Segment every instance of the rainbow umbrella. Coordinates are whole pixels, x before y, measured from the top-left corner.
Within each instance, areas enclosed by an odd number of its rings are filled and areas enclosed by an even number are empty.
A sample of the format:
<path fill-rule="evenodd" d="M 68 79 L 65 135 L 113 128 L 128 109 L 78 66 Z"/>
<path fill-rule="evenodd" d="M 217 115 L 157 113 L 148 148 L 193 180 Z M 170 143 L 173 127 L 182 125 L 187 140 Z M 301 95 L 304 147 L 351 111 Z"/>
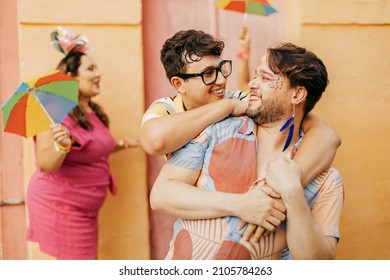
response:
<path fill-rule="evenodd" d="M 214 3 L 215 6 L 222 9 L 234 11 L 244 13 L 244 21 L 246 21 L 247 14 L 252 14 L 256 15 L 267 16 L 273 13 L 277 12 L 273 5 L 272 1 L 268 0 L 215 0 Z"/>
<path fill-rule="evenodd" d="M 69 76 L 57 71 L 56 71 L 32 80 L 22 83 L 15 92 L 2 106 L 4 127 L 4 131 L 17 134 L 26 137 L 33 136 L 41 132 L 48 130 L 51 123 L 60 123 L 78 103 L 78 99 L 79 85 L 78 81 Z"/>

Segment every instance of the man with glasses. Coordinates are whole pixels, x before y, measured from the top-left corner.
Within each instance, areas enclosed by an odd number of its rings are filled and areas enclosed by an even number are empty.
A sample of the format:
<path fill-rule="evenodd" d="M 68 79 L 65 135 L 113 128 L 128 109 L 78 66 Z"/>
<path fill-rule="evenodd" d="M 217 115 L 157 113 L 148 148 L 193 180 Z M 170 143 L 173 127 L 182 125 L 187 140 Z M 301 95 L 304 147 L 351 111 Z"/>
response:
<path fill-rule="evenodd" d="M 217 67 L 209 67 L 200 73 L 193 74 L 187 73 L 181 73 L 177 74 L 178 77 L 183 79 L 187 79 L 195 77 L 201 77 L 204 84 L 206 85 L 210 85 L 216 82 L 218 75 L 219 71 L 222 74 L 225 79 L 231 74 L 232 70 L 232 61 L 230 60 L 222 60 L 219 66 Z"/>
<path fill-rule="evenodd" d="M 315 54 L 305 49 L 288 43 L 268 50 L 256 72 L 255 78 L 249 83 L 250 93 L 246 117 L 237 117 L 227 118 L 206 128 L 201 134 L 182 148 L 175 152 L 163 167 L 153 187 L 150 198 L 153 209 L 174 213 L 181 212 L 175 224 L 173 238 L 166 259 L 279 259 L 284 248 L 288 245 L 294 259 L 333 259 L 339 235 L 339 225 L 343 200 L 343 184 L 339 173 L 335 168 L 329 167 L 309 183 L 303 191 L 301 180 L 301 170 L 288 153 L 289 148 L 299 145 L 303 137 L 300 131 L 300 124 L 305 115 L 310 112 L 321 97 L 328 83 L 328 75 L 324 64 Z M 257 226 L 256 215 L 262 215 L 261 210 L 252 218 L 242 216 L 243 210 L 248 206 L 245 199 L 251 198 L 256 201 L 262 192 L 271 194 L 264 179 L 280 194 L 285 206 L 275 203 L 280 212 L 270 213 L 270 219 L 281 220 L 280 214 L 286 206 L 287 227 L 277 227 L 276 231 L 265 236 L 258 235 L 259 240 L 241 238 L 244 230 L 239 226 L 241 218 Z M 292 127 L 287 134 L 283 127 Z M 250 225 L 251 231 L 257 228 Z M 219 216 L 224 211 L 225 215 Z"/>
<path fill-rule="evenodd" d="M 231 61 L 220 59 L 225 43 L 202 31 L 188 30 L 178 32 L 164 43 L 161 52 L 161 60 L 166 72 L 166 76 L 177 93 L 175 97 L 167 97 L 154 101 L 145 113 L 142 122 L 140 137 L 141 143 L 145 151 L 152 155 L 168 155 L 186 144 L 201 133 L 206 127 L 231 115 L 238 116 L 245 114 L 247 107 L 247 102 L 239 101 L 248 95 L 242 92 L 229 92 L 226 88 L 227 79 L 231 72 Z M 178 200 L 193 208 L 192 214 L 201 219 L 216 215 L 222 217 L 228 215 L 234 215 L 270 231 L 274 231 L 285 218 L 285 209 L 282 204 L 263 192 L 253 192 L 240 195 L 241 204 L 246 206 L 239 209 L 228 209 L 231 205 L 224 205 L 224 193 L 210 193 L 202 191 L 196 193 L 197 188 L 189 188 L 181 186 L 175 186 L 171 193 L 167 188 L 167 199 Z M 340 144 L 340 140 L 337 133 L 312 114 L 308 114 L 305 118 L 301 127 L 305 133 L 305 137 L 297 154 L 294 159 L 302 169 L 302 184 L 306 185 L 310 180 L 330 165 Z M 175 217 L 184 217 L 188 212 L 174 206 L 164 210 Z M 195 189 L 196 194 L 192 193 Z"/>

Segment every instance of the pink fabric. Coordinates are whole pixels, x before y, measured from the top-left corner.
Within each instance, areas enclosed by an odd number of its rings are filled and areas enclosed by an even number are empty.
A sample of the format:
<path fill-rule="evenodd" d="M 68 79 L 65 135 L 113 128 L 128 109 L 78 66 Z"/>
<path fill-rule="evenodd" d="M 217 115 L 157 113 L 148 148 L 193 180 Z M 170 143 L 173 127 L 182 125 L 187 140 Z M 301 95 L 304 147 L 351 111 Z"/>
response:
<path fill-rule="evenodd" d="M 29 215 L 29 226 L 27 232 L 27 239 L 39 243 L 41 251 L 59 259 L 92 259 L 96 257 L 98 241 L 98 213 L 105 200 L 108 186 L 113 194 L 117 193 L 109 167 L 108 157 L 115 147 L 115 141 L 109 131 L 94 113 L 90 113 L 90 120 L 93 126 L 93 130 L 84 130 L 68 116 L 63 123 L 69 130 L 72 138 L 75 142 L 60 168 L 53 172 L 41 172 L 38 167 L 29 184 L 27 194 L 27 203 Z"/>

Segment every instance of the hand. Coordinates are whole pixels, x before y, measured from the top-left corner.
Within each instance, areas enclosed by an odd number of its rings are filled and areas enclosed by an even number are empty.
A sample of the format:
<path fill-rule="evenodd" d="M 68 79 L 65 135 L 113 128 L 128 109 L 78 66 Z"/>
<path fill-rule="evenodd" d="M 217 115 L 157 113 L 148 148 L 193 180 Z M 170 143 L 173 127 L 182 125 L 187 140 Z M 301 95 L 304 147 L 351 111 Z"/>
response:
<path fill-rule="evenodd" d="M 230 116 L 235 116 L 233 117 L 241 116 L 245 115 L 246 112 L 248 107 L 248 103 L 247 101 L 243 101 L 235 99 L 229 99 L 229 103 L 230 101 L 233 105 L 233 108 L 231 113 Z"/>
<path fill-rule="evenodd" d="M 249 240 L 250 237 L 254 242 L 259 240 L 262 235 L 267 234 L 276 230 L 280 223 L 285 220 L 285 213 L 286 213 L 284 205 L 276 204 L 275 205 L 277 208 L 283 210 L 282 212 L 277 212 L 279 211 L 274 212 L 274 215 L 268 217 L 268 219 L 263 222 L 261 226 L 256 224 L 248 224 L 248 225 L 243 235 L 243 240 Z M 259 184 L 262 191 L 272 198 L 277 202 L 283 203 L 280 200 L 280 195 L 271 188 L 265 184 L 265 181 L 260 179 L 256 181 L 254 185 L 250 187 L 250 191 L 254 188 Z M 238 230 L 241 230 L 248 222 L 241 220 L 238 225 Z"/>
<path fill-rule="evenodd" d="M 72 140 L 71 141 L 69 130 L 64 126 L 60 124 L 52 124 L 50 127 L 50 129 L 52 136 L 54 140 L 55 141 L 62 146 L 65 147 L 69 146 L 71 144 Z"/>
<path fill-rule="evenodd" d="M 132 147 L 137 147 L 141 145 L 139 139 L 134 138 L 130 139 L 126 138 L 128 137 L 124 137 L 116 143 L 121 148 L 126 149 Z"/>
<path fill-rule="evenodd" d="M 245 231 L 242 236 L 242 237 L 245 241 L 249 241 L 250 239 L 254 242 L 258 242 L 263 234 L 264 234 L 265 230 L 263 227 L 252 224 L 248 224 L 248 225 Z"/>
<path fill-rule="evenodd" d="M 243 51 L 248 52 L 249 52 L 250 48 L 251 38 L 249 30 L 246 26 L 243 26 L 241 29 L 238 39 L 239 39 L 239 42 Z"/>
<path fill-rule="evenodd" d="M 298 188 L 302 189 L 301 180 L 301 172 L 300 168 L 291 158 L 291 153 L 288 153 L 286 156 L 280 157 L 273 161 L 269 163 L 265 170 L 267 175 L 265 176 L 267 184 L 284 197 L 284 194 Z"/>
<path fill-rule="evenodd" d="M 238 210 L 239 212 L 238 216 L 243 220 L 239 224 L 239 230 L 247 223 L 259 226 L 270 231 L 274 231 L 275 227 L 279 226 L 281 222 L 285 220 L 286 208 L 279 198 L 280 196 L 267 186 L 265 184 L 263 179 L 252 186 L 248 192 L 242 195 L 243 200 L 242 204 L 243 208 Z M 254 231 L 253 227 L 249 227 L 247 234 L 250 236 L 250 230 Z M 261 235 L 260 229 L 257 233 Z"/>

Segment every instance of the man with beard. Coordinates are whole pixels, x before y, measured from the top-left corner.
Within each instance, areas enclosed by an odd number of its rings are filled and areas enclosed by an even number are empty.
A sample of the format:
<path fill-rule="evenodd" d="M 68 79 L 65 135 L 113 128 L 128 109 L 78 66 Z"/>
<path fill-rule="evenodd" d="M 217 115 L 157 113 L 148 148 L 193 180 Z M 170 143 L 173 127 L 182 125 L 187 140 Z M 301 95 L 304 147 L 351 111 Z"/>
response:
<path fill-rule="evenodd" d="M 339 223 L 343 201 L 343 186 L 341 178 L 337 170 L 330 167 L 315 178 L 304 188 L 301 183 L 301 171 L 297 164 L 292 161 L 290 153 L 291 149 L 298 146 L 303 137 L 299 127 L 305 115 L 310 112 L 325 90 L 328 83 L 327 71 L 322 61 L 313 53 L 303 48 L 287 43 L 274 48 L 270 48 L 257 69 L 255 77 L 249 84 L 250 94 L 247 112 L 248 117 L 229 118 L 208 127 L 197 137 L 188 144 L 174 153 L 162 169 L 153 187 L 150 197 L 152 208 L 170 213 L 181 213 L 174 227 L 174 235 L 166 259 L 280 259 L 282 250 L 288 246 L 293 259 L 333 259 L 339 235 Z M 264 235 L 264 227 L 258 227 L 258 221 L 265 213 L 261 211 L 252 215 L 245 214 L 243 201 L 257 200 L 264 192 L 276 199 L 280 197 L 287 211 L 287 223 L 274 232 Z M 279 211 L 268 213 L 268 220 L 281 220 Z M 251 224 L 243 226 L 239 219 L 247 221 Z M 277 208 L 283 212 L 282 206 L 278 204 Z M 204 199 L 206 191 L 209 198 Z M 179 189 L 187 191 L 174 192 Z M 225 213 L 224 218 L 219 214 Z"/>
<path fill-rule="evenodd" d="M 180 148 L 196 137 L 208 126 L 229 116 L 241 116 L 245 114 L 248 104 L 247 100 L 248 92 L 232 91 L 227 90 L 227 82 L 232 70 L 232 61 L 223 59 L 223 50 L 225 45 L 223 41 L 203 31 L 190 29 L 179 31 L 166 40 L 161 50 L 160 58 L 165 70 L 166 75 L 177 95 L 170 97 L 161 98 L 153 102 L 143 116 L 140 134 L 140 139 L 142 146 L 146 152 L 152 155 L 158 155 L 167 154 L 167 159 L 176 150 Z M 247 218 L 268 231 L 274 231 L 285 218 L 285 208 L 282 204 L 263 192 L 255 192 L 250 196 L 241 196 L 240 204 L 245 206 L 238 209 L 227 209 L 223 199 L 212 197 L 208 195 L 201 197 L 203 192 L 192 193 L 195 188 L 190 188 L 174 185 L 163 193 L 171 198 L 180 198 L 184 204 L 190 205 L 194 200 L 185 201 L 184 198 L 192 198 L 195 194 L 202 203 L 202 211 L 207 215 L 222 217 L 227 213 L 231 213 L 236 216 Z M 337 149 L 340 144 L 340 139 L 337 133 L 311 112 L 304 117 L 300 127 L 305 132 L 305 137 L 301 143 L 299 151 L 295 154 L 294 161 L 300 166 L 302 175 L 302 185 L 306 186 L 312 179 L 324 170 L 332 163 Z M 169 207 L 166 211 L 173 216 L 180 217 L 188 214 L 187 210 L 182 211 L 181 207 Z M 259 235 L 262 230 L 258 230 L 253 238 Z"/>

